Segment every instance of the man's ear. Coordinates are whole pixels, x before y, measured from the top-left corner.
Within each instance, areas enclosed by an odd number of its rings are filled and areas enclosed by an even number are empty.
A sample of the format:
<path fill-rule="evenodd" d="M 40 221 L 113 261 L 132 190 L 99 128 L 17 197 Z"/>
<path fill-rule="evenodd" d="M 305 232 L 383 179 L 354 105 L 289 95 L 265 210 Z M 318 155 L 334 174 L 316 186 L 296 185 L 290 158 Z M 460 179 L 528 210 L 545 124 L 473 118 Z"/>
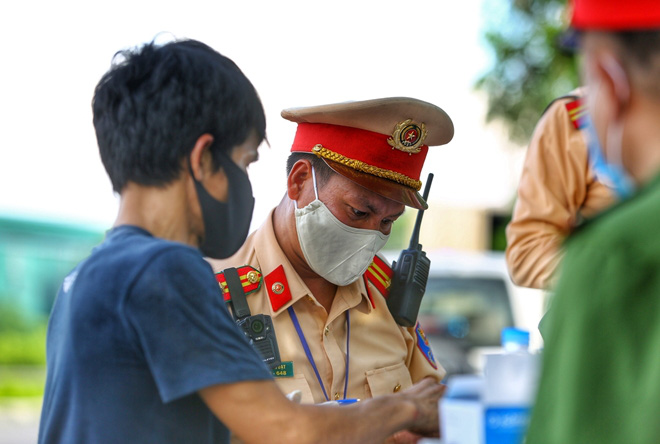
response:
<path fill-rule="evenodd" d="M 616 104 L 615 112 L 615 118 L 620 118 L 622 113 L 627 109 L 631 98 L 631 91 L 630 80 L 628 75 L 622 66 L 621 62 L 612 54 L 608 52 L 602 52 L 598 58 L 596 63 L 599 76 L 603 79 L 603 86 L 608 97 L 612 102 Z"/>
<path fill-rule="evenodd" d="M 295 201 L 299 200 L 306 186 L 311 186 L 312 182 L 312 166 L 310 160 L 302 159 L 296 162 L 291 169 L 287 179 L 287 194 L 290 199 Z"/>
<path fill-rule="evenodd" d="M 209 148 L 212 144 L 214 140 L 213 136 L 207 133 L 205 133 L 198 138 L 190 154 L 189 160 L 192 171 L 196 180 L 201 181 L 205 174 L 210 174 L 213 170 L 213 160 Z"/>

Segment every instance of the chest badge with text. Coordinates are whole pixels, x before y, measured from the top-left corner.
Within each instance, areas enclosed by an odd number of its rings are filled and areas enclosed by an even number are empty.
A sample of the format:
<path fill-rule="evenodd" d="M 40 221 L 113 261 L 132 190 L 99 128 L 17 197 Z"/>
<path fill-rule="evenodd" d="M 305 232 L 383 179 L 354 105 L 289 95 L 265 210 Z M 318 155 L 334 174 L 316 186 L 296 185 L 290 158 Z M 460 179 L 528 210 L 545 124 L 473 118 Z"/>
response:
<path fill-rule="evenodd" d="M 272 369 L 272 373 L 273 377 L 283 378 L 289 378 L 294 376 L 293 363 L 292 361 L 284 361 L 278 366 Z"/>

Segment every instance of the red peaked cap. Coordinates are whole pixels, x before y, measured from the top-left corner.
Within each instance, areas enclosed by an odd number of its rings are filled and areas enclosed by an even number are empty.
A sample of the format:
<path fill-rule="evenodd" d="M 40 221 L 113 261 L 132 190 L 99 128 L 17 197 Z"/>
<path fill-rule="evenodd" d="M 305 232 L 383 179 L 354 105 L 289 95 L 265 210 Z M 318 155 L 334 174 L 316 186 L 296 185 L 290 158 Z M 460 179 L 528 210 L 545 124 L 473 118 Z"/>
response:
<path fill-rule="evenodd" d="M 356 183 L 382 196 L 418 209 L 426 209 L 428 205 L 419 193 L 422 185 L 420 175 L 429 147 L 446 144 L 452 139 L 454 130 L 452 121 L 442 109 L 432 104 L 412 98 L 396 97 L 282 110 L 282 118 L 298 123 L 298 127 L 291 151 L 311 153 L 323 158 L 333 170 Z"/>
<path fill-rule="evenodd" d="M 660 0 L 572 0 L 572 9 L 571 27 L 577 30 L 593 30 L 612 31 L 639 30 L 660 28 Z"/>

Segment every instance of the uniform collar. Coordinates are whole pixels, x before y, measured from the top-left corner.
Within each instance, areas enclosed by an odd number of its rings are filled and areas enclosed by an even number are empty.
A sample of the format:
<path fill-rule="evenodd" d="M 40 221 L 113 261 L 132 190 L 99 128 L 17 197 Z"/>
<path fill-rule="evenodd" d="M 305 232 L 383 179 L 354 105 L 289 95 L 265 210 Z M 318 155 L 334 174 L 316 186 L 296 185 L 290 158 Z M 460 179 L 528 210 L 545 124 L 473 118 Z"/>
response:
<path fill-rule="evenodd" d="M 298 274 L 282 250 L 276 238 L 273 223 L 274 208 L 269 214 L 262 226 L 255 232 L 254 249 L 264 280 L 265 290 L 271 302 L 270 307 L 271 315 L 275 317 L 303 298 L 310 298 L 316 302 L 314 297 L 302 279 Z M 365 285 L 364 280 L 361 276 L 356 282 L 338 288 L 333 305 L 332 311 L 338 311 L 342 313 L 347 310 L 358 306 L 367 313 L 371 312 L 372 308 Z M 290 296 L 286 302 L 281 298 L 287 291 Z M 274 290 L 283 290 L 280 295 L 275 294 Z M 277 287 L 278 282 L 283 288 Z M 329 318 L 333 313 L 329 313 Z"/>

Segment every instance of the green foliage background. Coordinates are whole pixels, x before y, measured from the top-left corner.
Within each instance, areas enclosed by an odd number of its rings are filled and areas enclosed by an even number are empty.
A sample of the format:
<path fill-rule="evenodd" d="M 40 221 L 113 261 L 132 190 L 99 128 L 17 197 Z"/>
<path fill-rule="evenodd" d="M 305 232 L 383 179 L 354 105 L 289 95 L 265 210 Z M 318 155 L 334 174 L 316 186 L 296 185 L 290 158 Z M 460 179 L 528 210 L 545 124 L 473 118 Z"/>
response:
<path fill-rule="evenodd" d="M 521 144 L 527 144 L 534 128 L 546 106 L 555 98 L 566 94 L 578 86 L 578 75 L 574 55 L 562 50 L 558 44 L 559 37 L 566 28 L 566 0 L 485 0 L 483 13 L 486 18 L 484 37 L 495 58 L 492 68 L 478 79 L 475 87 L 488 95 L 487 121 L 500 120 L 508 126 L 510 139 Z"/>
<path fill-rule="evenodd" d="M 15 308 L 5 305 L 0 305 L 0 398 L 6 397 L 10 398 L 19 397 L 38 397 L 43 395 L 45 379 L 46 343 L 46 337 L 47 321 L 27 322 Z"/>

